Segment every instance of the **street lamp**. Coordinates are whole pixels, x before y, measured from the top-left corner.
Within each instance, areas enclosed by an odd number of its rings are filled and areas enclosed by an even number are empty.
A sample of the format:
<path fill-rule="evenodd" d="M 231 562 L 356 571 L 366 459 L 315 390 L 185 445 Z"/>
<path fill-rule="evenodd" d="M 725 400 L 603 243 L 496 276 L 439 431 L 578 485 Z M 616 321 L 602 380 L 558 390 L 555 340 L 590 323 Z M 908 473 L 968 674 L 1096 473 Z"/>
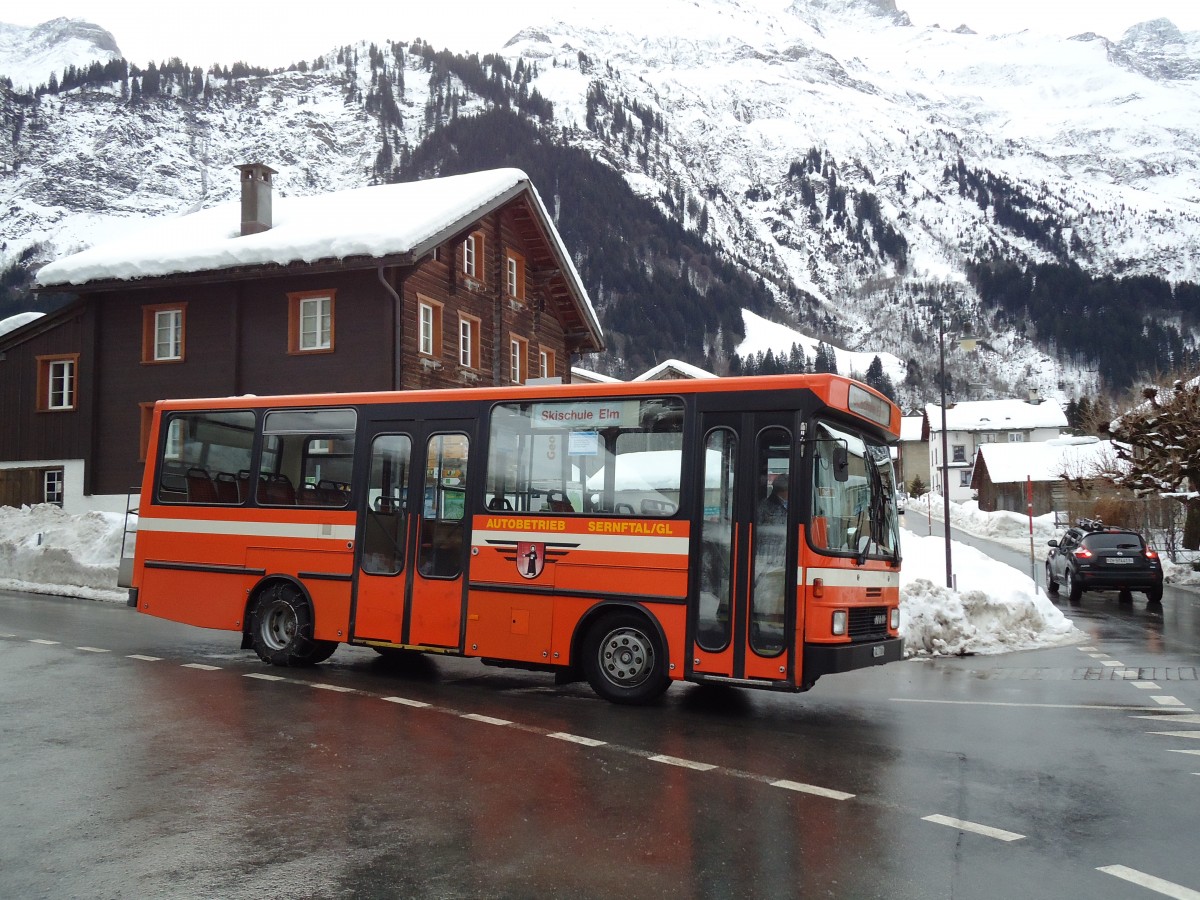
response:
<path fill-rule="evenodd" d="M 939 358 L 941 425 L 941 457 L 946 579 L 946 587 L 953 589 L 952 545 L 950 523 L 951 519 L 949 490 L 948 440 L 946 404 L 945 333 L 944 310 L 939 309 Z M 975 338 L 959 338 L 959 346 L 964 349 L 974 349 Z"/>

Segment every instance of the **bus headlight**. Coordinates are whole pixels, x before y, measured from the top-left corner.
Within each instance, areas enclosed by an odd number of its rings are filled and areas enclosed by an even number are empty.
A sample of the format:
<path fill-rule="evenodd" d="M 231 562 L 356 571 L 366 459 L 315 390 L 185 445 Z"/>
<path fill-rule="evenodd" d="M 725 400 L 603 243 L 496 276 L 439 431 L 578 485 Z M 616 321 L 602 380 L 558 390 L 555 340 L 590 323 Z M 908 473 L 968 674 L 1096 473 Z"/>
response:
<path fill-rule="evenodd" d="M 847 612 L 844 610 L 835 610 L 832 615 L 832 635 L 843 635 L 846 633 L 847 621 Z"/>
<path fill-rule="evenodd" d="M 892 630 L 898 630 L 900 622 L 899 607 L 895 607 L 890 610 L 889 625 Z"/>

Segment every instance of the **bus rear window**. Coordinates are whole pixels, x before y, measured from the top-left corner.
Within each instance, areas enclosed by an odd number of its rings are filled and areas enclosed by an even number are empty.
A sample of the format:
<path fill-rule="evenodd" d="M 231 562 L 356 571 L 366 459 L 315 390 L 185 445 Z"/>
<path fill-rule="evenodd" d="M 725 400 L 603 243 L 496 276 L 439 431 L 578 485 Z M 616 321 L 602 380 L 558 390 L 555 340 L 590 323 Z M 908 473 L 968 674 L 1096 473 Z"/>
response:
<path fill-rule="evenodd" d="M 165 421 L 165 433 L 158 470 L 157 500 L 166 503 L 240 504 L 246 498 L 255 428 L 255 414 L 251 411 L 202 411 L 169 414 Z"/>
<path fill-rule="evenodd" d="M 677 398 L 587 399 L 497 405 L 492 412 L 490 449 L 485 489 L 488 509 L 554 514 L 587 512 L 625 516 L 670 517 L 678 510 L 682 463 L 683 402 Z"/>

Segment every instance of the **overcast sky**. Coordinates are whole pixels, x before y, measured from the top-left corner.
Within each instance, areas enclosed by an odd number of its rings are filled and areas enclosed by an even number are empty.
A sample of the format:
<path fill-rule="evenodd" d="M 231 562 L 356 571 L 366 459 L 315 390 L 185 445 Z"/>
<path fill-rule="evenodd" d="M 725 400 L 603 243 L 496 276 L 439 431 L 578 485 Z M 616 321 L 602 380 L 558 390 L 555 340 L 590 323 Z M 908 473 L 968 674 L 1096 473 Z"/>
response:
<path fill-rule="evenodd" d="M 421 36 L 437 47 L 484 52 L 495 49 L 525 24 L 553 14 L 564 0 L 526 0 L 512 5 L 486 0 L 454 0 L 447 2 L 353 0 L 331 3 L 304 3 L 293 0 L 201 0 L 178 5 L 148 0 L 42 0 L 38 3 L 0 0 L 0 22 L 29 26 L 60 16 L 88 19 L 112 32 L 126 57 L 138 65 L 177 56 L 193 66 L 241 60 L 270 68 L 312 58 L 337 46 L 362 39 L 407 41 Z M 964 23 L 981 33 L 999 33 L 1029 29 L 1065 35 L 1091 30 L 1117 40 L 1131 24 L 1159 17 L 1169 18 L 1184 31 L 1200 31 L 1199 0 L 896 0 L 917 25 L 939 24 L 949 29 Z M 636 23 L 647 0 L 604 0 L 603 8 L 620 12 L 627 6 L 626 22 Z M 781 9 L 788 0 L 778 0 Z"/>

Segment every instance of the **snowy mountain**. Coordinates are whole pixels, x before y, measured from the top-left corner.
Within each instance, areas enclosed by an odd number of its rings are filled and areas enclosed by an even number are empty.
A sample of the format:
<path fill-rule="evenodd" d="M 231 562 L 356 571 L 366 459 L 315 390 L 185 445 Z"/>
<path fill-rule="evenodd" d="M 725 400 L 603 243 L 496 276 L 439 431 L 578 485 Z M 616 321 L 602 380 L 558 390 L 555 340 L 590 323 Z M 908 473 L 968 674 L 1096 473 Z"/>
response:
<path fill-rule="evenodd" d="M 7 76 L 17 89 L 28 89 L 49 83 L 52 75 L 58 79 L 68 67 L 86 68 L 93 62 L 106 62 L 122 55 L 114 37 L 101 27 L 79 19 L 57 18 L 32 27 L 25 27 L 0 23 L 0 75 Z"/>
<path fill-rule="evenodd" d="M 928 399 L 936 368 L 938 310 L 950 328 L 986 339 L 978 356 L 949 355 L 955 388 L 975 398 L 1038 388 L 1047 396 L 1092 392 L 1108 357 L 1130 349 L 1101 347 L 1021 308 L 1000 265 L 1037 266 L 1088 279 L 1140 276 L 1166 284 L 1166 305 L 1131 308 L 1121 324 L 1136 339 L 1147 316 L 1168 330 L 1157 357 L 1194 353 L 1200 329 L 1200 304 L 1171 292 L 1200 278 L 1200 33 L 1184 34 L 1164 19 L 1136 26 L 1115 42 L 1093 34 L 1063 40 L 1026 31 L 997 37 L 913 26 L 891 0 L 662 0 L 639 11 L 564 0 L 553 19 L 524 26 L 496 56 L 464 59 L 419 44 L 364 41 L 276 74 L 152 69 L 34 97 L 0 89 L 0 126 L 13 140 L 0 142 L 0 267 L 43 262 L 141 224 L 147 216 L 181 214 L 235 196 L 234 163 L 260 159 L 278 170 L 277 191 L 304 194 L 452 171 L 459 165 L 520 165 L 530 171 L 565 232 L 610 337 L 610 358 L 583 362 L 589 368 L 627 375 L 664 356 L 641 345 L 677 333 L 680 347 L 667 354 L 716 369 L 768 345 L 776 355 L 821 340 L 882 361 L 909 401 Z M 532 126 L 528 138 L 492 128 L 490 137 L 471 130 L 469 117 L 508 110 Z M 608 274 L 609 241 L 639 256 L 642 273 Z M 32 51 L 0 57 L 0 74 L 35 71 Z M 669 277 L 694 293 L 692 301 L 665 296 Z M 746 284 L 717 271 L 716 257 L 734 265 Z M 792 329 L 748 328 L 753 315 Z M 720 306 L 742 291 L 746 313 Z M 94 42 L 95 62 L 117 54 Z M 589 197 L 588 182 L 605 184 L 605 196 Z M 693 302 L 691 314 L 656 308 Z M 659 318 L 631 320 L 634 306 Z"/>

